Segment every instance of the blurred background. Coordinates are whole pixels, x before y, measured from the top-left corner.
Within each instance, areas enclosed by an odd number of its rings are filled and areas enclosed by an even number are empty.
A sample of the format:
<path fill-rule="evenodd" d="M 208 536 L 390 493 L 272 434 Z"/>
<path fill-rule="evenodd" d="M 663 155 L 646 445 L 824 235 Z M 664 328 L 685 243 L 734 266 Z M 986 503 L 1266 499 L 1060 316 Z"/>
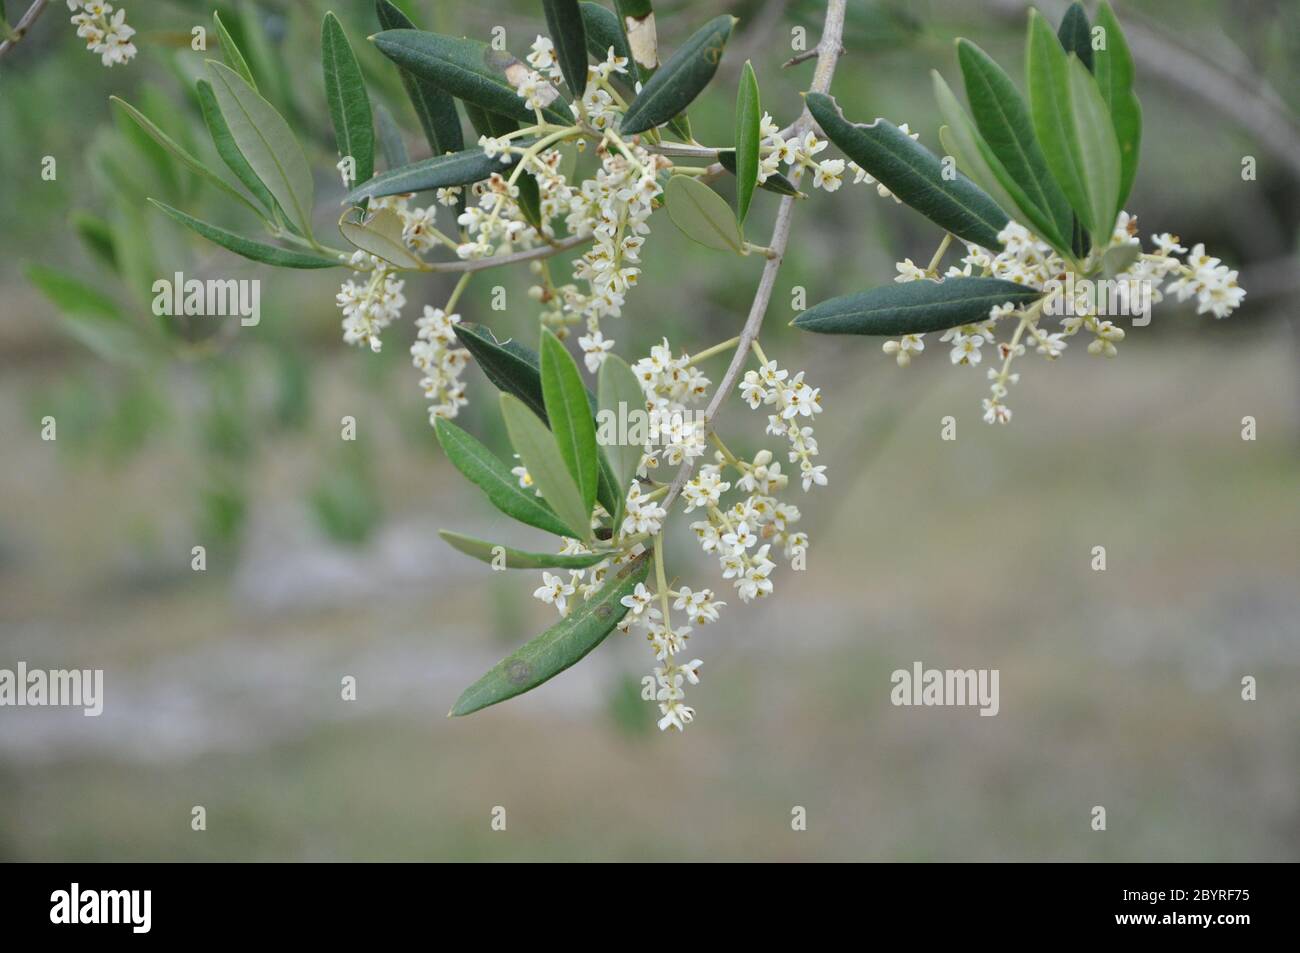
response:
<path fill-rule="evenodd" d="M 318 176 L 317 230 L 328 235 L 339 190 L 319 65 L 320 2 L 125 2 L 140 56 L 108 71 L 84 48 L 57 2 L 0 66 L 0 668 L 104 668 L 105 712 L 0 708 L 0 859 L 1289 860 L 1300 858 L 1300 639 L 1296 294 L 1300 229 L 1300 6 L 1288 0 L 1137 0 L 1115 4 L 1136 56 L 1145 123 L 1141 172 L 1130 203 L 1144 237 L 1169 230 L 1240 269 L 1246 304 L 1225 322 L 1168 301 L 1105 362 L 1073 345 L 1055 365 L 1026 354 L 1007 428 L 982 423 L 983 370 L 952 367 L 938 343 L 904 372 L 870 340 L 802 335 L 786 326 L 795 285 L 812 301 L 892 281 L 896 259 L 928 260 L 939 236 L 929 222 L 860 185 L 802 203 L 763 339 L 766 352 L 823 388 L 817 431 L 831 487 L 796 499 L 812 539 L 807 573 L 777 570 L 775 598 L 744 607 L 680 527 L 668 546 L 675 573 L 729 601 L 720 622 L 697 632 L 691 647 L 706 663 L 686 735 L 660 735 L 638 682 L 652 665 L 646 645 L 617 636 L 540 690 L 462 720 L 444 716 L 463 686 L 554 619 L 532 596 L 536 573 L 494 573 L 441 544 L 438 527 L 540 548 L 546 542 L 510 526 L 440 455 L 407 352 L 420 307 L 444 302 L 452 283 L 440 275 L 406 280 L 407 317 L 388 331 L 381 356 L 343 346 L 334 296 L 344 273 L 272 271 L 200 242 L 145 204 L 147 195 L 251 235 L 253 227 L 110 109 L 108 95 L 121 94 L 206 158 L 212 155 L 189 81 L 207 54 L 189 51 L 190 29 L 223 10 L 267 94 L 303 138 Z M 957 81 L 953 36 L 969 36 L 1020 77 L 1025 5 L 1017 0 L 853 0 L 834 92 L 851 117 L 906 122 L 939 149 L 929 70 Z M 656 215 L 641 282 L 612 331 L 623 355 L 641 355 L 662 336 L 693 352 L 739 332 L 762 263 L 700 249 Z M 749 57 L 778 124 L 793 122 L 813 64 L 783 68 L 794 26 L 820 36 L 820 1 L 659 2 L 659 40 L 666 52 L 717 12 L 741 17 L 716 81 L 690 113 L 700 141 L 729 144 L 736 75 Z M 262 279 L 262 324 L 153 318 L 149 285 L 172 274 Z M 917 660 L 929 667 L 1000 669 L 1001 713 L 892 707 L 889 674 Z M 499 24 L 517 56 L 543 27 L 539 4 L 408 2 L 422 27 L 485 38 Z M 536 334 L 523 268 L 471 283 L 459 311 L 504 336 Z M 427 150 L 394 73 L 361 39 L 377 29 L 369 2 L 335 2 L 376 98 L 395 114 L 415 158 Z M 458 422 L 504 452 L 492 387 L 469 369 L 471 403 Z M 764 418 L 731 399 L 721 429 L 737 452 L 762 448 Z M 748 227 L 755 242 L 768 235 L 776 197 L 758 192 Z M 490 311 L 489 289 L 505 284 L 510 310 Z M 358 440 L 339 440 L 341 416 L 357 418 Z M 193 545 L 207 547 L 207 572 L 190 571 Z M 1090 830 L 1093 805 L 1107 808 L 1107 832 Z M 207 808 L 207 831 L 191 831 L 192 806 Z M 43 156 L 57 157 L 57 181 L 40 179 Z M 957 418 L 958 440 L 939 439 L 944 416 Z M 40 440 L 44 416 L 56 417 L 58 441 Z M 1258 701 L 1241 700 L 1245 675 L 1258 679 Z M 793 806 L 807 809 L 807 831 L 791 831 Z M 496 805 L 507 808 L 507 831 L 489 829 Z M 339 698 L 346 675 L 357 678 L 357 701 Z M 1107 547 L 1107 571 L 1090 569 L 1096 545 Z M 1245 415 L 1257 419 L 1258 440 L 1242 441 Z M 1258 178 L 1242 180 L 1243 156 L 1256 157 Z"/>

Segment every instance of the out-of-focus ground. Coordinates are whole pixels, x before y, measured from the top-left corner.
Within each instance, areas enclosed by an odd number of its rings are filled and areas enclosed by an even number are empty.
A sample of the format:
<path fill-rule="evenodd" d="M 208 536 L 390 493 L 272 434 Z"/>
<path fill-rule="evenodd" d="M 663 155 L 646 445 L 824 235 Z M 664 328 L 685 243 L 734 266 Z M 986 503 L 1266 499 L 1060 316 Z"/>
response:
<path fill-rule="evenodd" d="M 434 456 L 382 436 L 381 486 L 392 516 L 369 546 L 349 551 L 323 541 L 289 491 L 313 465 L 312 454 L 287 444 L 261 470 L 250 539 L 233 564 L 190 573 L 188 530 L 164 508 L 180 465 L 165 454 L 146 454 L 116 472 L 58 466 L 50 444 L 12 443 L 0 486 L 6 512 L 0 619 L 6 654 L 35 666 L 104 667 L 108 704 L 97 720 L 74 711 L 6 710 L 0 744 L 0 852 L 11 858 L 455 858 L 1294 859 L 1300 841 L 1297 544 L 1294 393 L 1284 387 L 1291 355 L 1271 341 L 1239 349 L 1133 346 L 1117 361 L 1027 362 L 1013 427 L 989 429 L 974 410 L 983 375 L 921 365 L 904 374 L 874 352 L 817 348 L 828 411 L 819 419 L 835 492 L 800 498 L 813 541 L 808 573 L 779 572 L 775 599 L 745 607 L 735 600 L 692 642 L 705 664 L 697 721 L 683 737 L 661 736 L 627 680 L 648 672 L 648 647 L 618 636 L 541 690 L 463 720 L 443 717 L 460 689 L 549 618 L 528 596 L 535 574 L 495 574 L 439 544 L 437 526 L 500 535 L 502 522 Z M 987 719 L 970 710 L 891 707 L 888 674 L 917 660 L 938 668 L 999 668 L 1002 711 Z M 2 383 L 6 432 L 18 432 L 13 391 L 26 383 L 14 374 Z M 684 550 L 688 578 L 723 588 L 713 568 Z M 356 393 L 362 423 L 381 412 L 383 395 Z M 958 440 L 940 441 L 940 417 L 957 416 Z M 1259 420 L 1259 441 L 1240 440 L 1240 417 Z M 808 809 L 808 831 L 790 831 L 791 806 Z M 190 808 L 207 807 L 208 831 L 190 831 Z M 358 678 L 358 701 L 340 701 L 342 676 Z M 123 543 L 122 528 L 147 525 L 147 543 Z M 1259 700 L 1240 699 L 1241 676 L 1258 678 Z M 1108 831 L 1089 829 L 1092 806 L 1107 807 Z M 490 810 L 507 807 L 507 831 L 490 831 Z M 1106 546 L 1107 571 L 1091 571 L 1093 546 Z"/>

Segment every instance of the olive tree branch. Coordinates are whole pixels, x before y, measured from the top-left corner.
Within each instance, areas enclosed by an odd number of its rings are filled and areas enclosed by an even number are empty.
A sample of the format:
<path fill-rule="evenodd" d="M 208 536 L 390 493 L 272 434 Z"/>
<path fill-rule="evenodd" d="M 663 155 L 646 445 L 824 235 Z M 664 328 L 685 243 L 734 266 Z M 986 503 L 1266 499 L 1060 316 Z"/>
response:
<path fill-rule="evenodd" d="M 705 411 L 706 426 L 711 430 L 722 403 L 733 388 L 748 357 L 751 345 L 757 338 L 773 292 L 777 276 L 789 239 L 795 197 L 786 195 L 779 204 L 771 240 L 768 244 L 769 251 L 752 304 L 730 364 Z M 823 93 L 828 91 L 840 55 L 847 0 L 828 0 L 822 36 L 817 47 L 817 61 L 810 91 Z M 694 460 L 687 460 L 680 467 L 662 506 L 667 510 L 694 470 Z M 806 106 L 792 128 L 792 134 L 801 137 L 812 125 L 812 117 Z M 797 188 L 803 172 L 801 165 L 791 169 L 791 181 Z"/>
<path fill-rule="evenodd" d="M 34 0 L 34 1 L 10 32 L 8 36 L 0 45 L 0 56 L 4 56 L 21 40 L 31 26 L 44 10 L 49 0 Z"/>

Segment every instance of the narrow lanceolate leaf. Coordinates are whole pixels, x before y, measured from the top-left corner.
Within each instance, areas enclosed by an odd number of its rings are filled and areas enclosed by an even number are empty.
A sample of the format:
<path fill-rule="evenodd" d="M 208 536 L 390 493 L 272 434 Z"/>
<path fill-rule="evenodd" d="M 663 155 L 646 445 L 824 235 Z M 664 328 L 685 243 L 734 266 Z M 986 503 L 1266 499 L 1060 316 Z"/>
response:
<path fill-rule="evenodd" d="M 737 220 L 742 226 L 746 217 L 757 181 L 759 158 L 761 108 L 758 84 L 750 61 L 745 61 L 740 80 L 735 115 L 735 147 L 737 188 Z"/>
<path fill-rule="evenodd" d="M 377 137 L 386 168 L 390 171 L 408 165 L 410 161 L 406 145 L 400 129 L 390 111 L 383 103 L 375 102 L 374 107 Z"/>
<path fill-rule="evenodd" d="M 419 77 L 435 84 L 454 96 L 485 109 L 531 123 L 536 121 L 533 112 L 517 93 L 517 88 L 532 70 L 508 52 L 495 50 L 483 42 L 408 29 L 384 30 L 372 38 L 379 50 L 400 67 Z M 548 100 L 541 112 L 548 121 L 567 126 L 572 121 L 559 99 L 559 91 L 547 85 Z"/>
<path fill-rule="evenodd" d="M 610 575 L 600 589 L 571 609 L 569 615 L 504 659 L 462 693 L 449 714 L 455 716 L 466 715 L 534 688 L 576 663 L 600 643 L 622 619 L 629 609 L 620 602 L 647 578 L 650 564 L 649 554 L 643 554 Z"/>
<path fill-rule="evenodd" d="M 439 530 L 440 537 L 457 550 L 486 563 L 507 568 L 530 569 L 552 568 L 579 569 L 589 567 L 609 558 L 609 552 L 566 555 L 527 552 L 446 530 Z"/>
<path fill-rule="evenodd" d="M 787 177 L 779 173 L 769 173 L 765 180 L 758 184 L 758 188 L 782 195 L 798 197 L 807 197 L 799 191 Z M 734 150 L 719 150 L 717 154 L 718 161 L 724 169 L 733 175 L 736 175 L 736 154 Z"/>
<path fill-rule="evenodd" d="M 843 115 L 833 97 L 820 93 L 810 93 L 805 97 L 808 108 L 827 135 L 846 155 L 878 180 L 902 201 L 957 237 L 989 249 L 1000 248 L 997 236 L 1008 220 L 1008 215 L 984 192 L 960 172 L 953 180 L 944 176 L 940 159 L 885 119 L 879 119 L 868 125 L 850 123 Z"/>
<path fill-rule="evenodd" d="M 419 120 L 433 155 L 437 156 L 447 152 L 458 152 L 464 148 L 463 133 L 453 96 L 441 87 L 406 70 L 399 70 L 399 74 Z M 377 0 L 376 7 L 378 20 L 382 30 L 415 29 L 415 24 L 389 0 Z"/>
<path fill-rule="evenodd" d="M 210 83 L 203 78 L 196 81 L 196 91 L 205 123 L 218 154 L 227 166 L 268 212 L 275 213 L 275 200 L 239 150 L 222 115 Z"/>
<path fill-rule="evenodd" d="M 715 73 L 736 19 L 729 15 L 722 15 L 712 20 L 689 38 L 645 85 L 625 114 L 620 131 L 624 134 L 634 134 L 664 124 L 684 111 L 709 82 Z"/>
<path fill-rule="evenodd" d="M 333 258 L 309 252 L 284 249 L 249 239 L 193 217 L 161 202 L 150 199 L 151 203 L 174 220 L 207 239 L 245 258 L 279 267 L 310 269 L 337 267 L 344 263 Z"/>
<path fill-rule="evenodd" d="M 574 99 L 580 99 L 585 91 L 587 80 L 588 59 L 584 20 L 577 0 L 543 0 L 543 4 L 548 33 L 554 44 L 562 75 Z"/>
<path fill-rule="evenodd" d="M 479 148 L 430 157 L 375 176 L 368 182 L 350 192 L 344 199 L 345 204 L 360 204 L 364 199 L 395 194 L 402 194 L 470 184 L 487 178 L 495 171 L 506 172 L 515 162 L 514 156 L 509 163 L 502 163 L 500 157 L 489 157 Z"/>
<path fill-rule="evenodd" d="M 665 189 L 665 197 L 669 216 L 677 227 L 691 239 L 707 247 L 722 250 L 742 251 L 744 243 L 735 215 L 724 199 L 706 185 L 692 176 L 672 175 Z"/>
<path fill-rule="evenodd" d="M 331 11 L 323 18 L 321 42 L 325 90 L 339 155 L 351 158 L 355 165 L 355 183 L 364 183 L 373 175 L 375 142 L 373 113 L 359 64 L 340 23 Z"/>
<path fill-rule="evenodd" d="M 1058 29 L 1058 39 L 1063 49 L 1068 53 L 1074 53 L 1090 71 L 1093 67 L 1093 55 L 1088 17 L 1081 3 L 1075 1 L 1067 10 Z"/>
<path fill-rule="evenodd" d="M 142 113 L 125 101 L 112 95 L 109 100 L 124 110 L 131 119 L 150 136 L 184 164 L 231 197 L 236 199 L 262 218 L 266 216 L 250 200 L 199 160 L 159 128 Z"/>
<path fill-rule="evenodd" d="M 214 11 L 213 17 L 223 58 L 228 66 L 236 72 L 256 91 L 257 85 L 245 58 L 222 20 L 218 11 Z"/>
<path fill-rule="evenodd" d="M 1034 208 L 1021 210 L 1041 237 L 1054 244 L 1061 240 L 1068 244 L 1072 219 L 1071 205 L 1051 174 L 1035 134 L 1030 110 L 1009 76 L 981 48 L 961 38 L 957 43 L 959 61 L 972 114 L 977 130 L 1002 168 L 991 166 L 1004 188 L 1020 201 L 1020 196 Z"/>
<path fill-rule="evenodd" d="M 625 35 L 621 27 L 618 15 L 600 4 L 585 1 L 578 4 L 583 23 L 588 53 L 593 58 L 602 62 L 606 59 L 609 49 L 613 48 L 615 55 L 627 59 L 629 72 L 634 76 L 636 67 Z"/>
<path fill-rule="evenodd" d="M 993 306 L 1009 303 L 1019 306 L 1029 304 L 1043 293 L 1006 280 L 980 277 L 955 277 L 939 282 L 924 280 L 895 284 L 827 300 L 802 313 L 792 324 L 796 327 L 817 333 L 897 336 L 925 333 L 986 320 Z"/>
<path fill-rule="evenodd" d="M 1102 28 L 1105 46 L 1094 53 L 1094 70 L 1102 97 L 1108 108 L 1120 151 L 1121 161 L 1120 189 L 1116 205 L 1116 214 L 1121 210 L 1130 193 L 1138 166 L 1142 125 L 1141 108 L 1133 87 L 1135 73 L 1134 62 L 1119 24 L 1108 2 L 1103 0 L 1097 11 L 1097 25 Z"/>
<path fill-rule="evenodd" d="M 314 190 L 311 171 L 301 146 L 280 114 L 236 73 L 224 65 L 209 60 L 205 66 L 223 116 L 240 151 L 291 221 L 305 235 L 311 236 L 311 215 Z"/>
<path fill-rule="evenodd" d="M 607 354 L 600 367 L 597 386 L 599 426 L 597 432 L 603 456 L 608 463 L 622 500 L 636 476 L 644 450 L 642 445 L 627 439 L 637 415 L 646 411 L 645 396 L 637 377 L 625 360 L 615 354 Z M 621 513 L 613 513 L 615 525 L 619 524 Z"/>
<path fill-rule="evenodd" d="M 1112 186 L 1107 171 L 1110 162 L 1108 144 L 1118 153 L 1114 131 L 1091 75 L 1079 64 L 1092 89 L 1074 81 L 1069 58 L 1046 22 L 1035 10 L 1030 10 L 1027 66 L 1030 106 L 1035 132 L 1050 170 L 1065 195 L 1084 229 L 1094 235 L 1101 229 L 1103 240 L 1114 220 L 1110 215 L 1118 189 L 1118 170 Z M 1105 136 L 1097 129 L 1084 129 L 1082 123 L 1095 113 L 1100 102 Z M 1099 214 L 1105 195 L 1110 195 L 1109 209 Z M 1089 168 L 1083 167 L 1086 150 Z"/>
<path fill-rule="evenodd" d="M 456 324 L 455 331 L 458 340 L 472 355 L 491 383 L 504 393 L 512 394 L 524 403 L 545 422 L 547 418 L 541 383 L 539 356 L 528 347 L 514 340 L 499 343 L 489 330 L 469 322 Z M 598 500 L 608 513 L 615 514 L 621 505 L 627 487 L 619 488 L 619 483 L 608 462 L 602 455 L 599 475 Z M 588 392 L 588 400 L 595 414 L 596 399 Z"/>
<path fill-rule="evenodd" d="M 403 224 L 401 218 L 393 209 L 384 208 L 364 219 L 360 209 L 350 209 L 339 222 L 340 233 L 354 246 L 402 269 L 427 270 L 429 265 L 408 248 L 403 238 Z"/>
<path fill-rule="evenodd" d="M 496 508 L 517 521 L 561 537 L 572 537 L 572 532 L 532 489 L 520 488 L 518 480 L 509 467 L 499 459 L 484 445 L 465 431 L 441 417 L 435 424 L 435 434 L 449 460 L 465 477 L 481 489 Z"/>
<path fill-rule="evenodd" d="M 591 539 L 590 509 L 584 502 L 582 492 L 567 467 L 554 437 L 543 421 L 518 399 L 504 392 L 500 397 L 501 408 L 512 445 L 545 501 L 568 528 L 566 535 L 582 540 Z"/>
<path fill-rule="evenodd" d="M 1121 164 L 1120 150 L 1108 112 L 1093 75 L 1075 56 L 1068 59 L 1071 111 L 1078 162 L 1083 177 L 1090 209 L 1088 217 L 1080 216 L 1081 221 L 1092 221 L 1089 229 L 1095 244 L 1103 245 L 1109 241 L 1110 233 L 1114 225 L 1120 188 Z"/>
<path fill-rule="evenodd" d="M 549 425 L 565 466 L 577 485 L 586 513 L 590 514 L 595 503 L 597 484 L 597 454 L 596 433 L 587 392 L 574 359 L 553 332 L 544 328 L 541 335 L 540 354 L 540 369 L 543 397 Z"/>

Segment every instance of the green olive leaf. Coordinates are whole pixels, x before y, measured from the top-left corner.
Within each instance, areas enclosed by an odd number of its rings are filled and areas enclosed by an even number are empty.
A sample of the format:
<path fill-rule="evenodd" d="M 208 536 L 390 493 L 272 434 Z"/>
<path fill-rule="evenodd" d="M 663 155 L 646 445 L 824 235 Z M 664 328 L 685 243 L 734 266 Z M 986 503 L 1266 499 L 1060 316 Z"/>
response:
<path fill-rule="evenodd" d="M 568 528 L 567 535 L 585 541 L 592 537 L 590 522 L 591 508 L 585 504 L 583 492 L 568 469 L 555 438 L 544 422 L 517 398 L 507 393 L 501 393 L 500 398 L 502 412 L 512 445 L 545 501 Z"/>
<path fill-rule="evenodd" d="M 488 178 L 493 172 L 509 170 L 516 160 L 512 155 L 509 162 L 503 163 L 500 157 L 489 157 L 479 148 L 430 157 L 380 174 L 350 192 L 343 200 L 345 204 L 358 205 L 368 198 L 425 191 L 453 186 L 467 185 Z"/>
<path fill-rule="evenodd" d="M 762 114 L 758 84 L 751 62 L 747 60 L 743 67 L 738 90 L 735 114 L 735 144 L 737 191 L 737 221 L 742 227 L 747 215 L 757 181 L 759 165 L 760 125 Z"/>
<path fill-rule="evenodd" d="M 620 602 L 647 578 L 650 564 L 649 553 L 639 556 L 616 571 L 611 571 L 603 585 L 587 599 L 576 604 L 565 618 L 504 659 L 463 692 L 449 713 L 453 716 L 465 715 L 531 690 L 576 663 L 600 643 L 622 619 L 629 609 Z"/>
<path fill-rule="evenodd" d="M 483 562 L 508 568 L 529 569 L 557 568 L 578 569 L 589 567 L 609 558 L 609 552 L 567 555 L 527 552 L 446 530 L 439 530 L 440 537 L 455 549 Z"/>
<path fill-rule="evenodd" d="M 482 443 L 462 429 L 442 417 L 435 422 L 435 434 L 449 460 L 464 476 L 481 489 L 496 508 L 517 521 L 561 537 L 572 537 L 572 532 L 547 504 L 531 489 L 520 488 L 518 480 L 509 467 L 499 459 Z"/>
<path fill-rule="evenodd" d="M 339 21 L 332 12 L 327 12 L 323 20 L 321 40 L 323 73 L 327 101 L 340 157 L 351 157 L 355 165 L 355 184 L 364 183 L 373 175 L 375 146 L 374 119 L 360 66 Z"/>
<path fill-rule="evenodd" d="M 379 50 L 392 61 L 415 76 L 433 83 L 454 96 L 483 109 L 529 123 L 535 122 L 534 113 L 517 93 L 518 86 L 531 71 L 530 67 L 505 51 L 497 51 L 484 42 L 409 29 L 395 29 L 382 31 L 371 38 Z M 549 100 L 541 111 L 547 121 L 563 125 L 571 122 L 557 90 L 547 84 Z"/>
<path fill-rule="evenodd" d="M 314 189 L 311 171 L 301 146 L 280 114 L 237 73 L 222 64 L 209 60 L 205 65 L 221 112 L 239 150 L 294 225 L 306 236 L 310 236 Z"/>
<path fill-rule="evenodd" d="M 425 271 L 430 266 L 408 248 L 403 238 L 403 224 L 399 215 L 391 208 L 383 208 L 368 216 L 361 209 L 353 208 L 344 212 L 339 224 L 340 233 L 354 246 L 402 269 Z"/>
<path fill-rule="evenodd" d="M 696 178 L 679 174 L 671 176 L 664 191 L 669 216 L 678 229 L 691 239 L 710 248 L 743 252 L 744 240 L 734 212 L 722 197 Z"/>
<path fill-rule="evenodd" d="M 577 0 L 542 0 L 549 35 L 554 44 L 561 71 L 572 97 L 576 100 L 580 100 L 586 90 L 588 65 L 587 44 L 584 19 Z"/>
<path fill-rule="evenodd" d="M 1105 45 L 1094 53 L 1094 69 L 1101 95 L 1108 108 L 1121 154 L 1121 173 L 1119 193 L 1116 205 L 1116 216 L 1123 207 L 1131 191 L 1139 162 L 1142 125 L 1142 111 L 1137 97 L 1133 90 L 1135 71 L 1134 63 L 1122 30 L 1109 3 L 1102 0 L 1097 12 L 1097 26 L 1103 30 Z"/>
<path fill-rule="evenodd" d="M 997 236 L 1010 217 L 991 197 L 960 173 L 951 179 L 945 175 L 939 158 L 888 121 L 879 118 L 869 125 L 848 122 L 832 97 L 819 93 L 808 93 L 806 97 L 807 106 L 826 134 L 847 156 L 874 177 L 899 199 L 957 237 L 991 250 L 1002 247 Z"/>
<path fill-rule="evenodd" d="M 993 306 L 1009 303 L 1022 307 L 1042 296 L 1041 291 L 1000 279 L 980 277 L 953 277 L 940 282 L 922 280 L 899 283 L 826 300 L 803 312 L 792 323 L 796 328 L 817 333 L 895 336 L 926 333 L 986 320 Z"/>
<path fill-rule="evenodd" d="M 463 132 L 453 96 L 441 87 L 404 69 L 399 69 L 400 78 L 416 113 L 433 155 L 438 156 L 448 152 L 460 152 L 464 147 Z M 383 30 L 415 29 L 415 24 L 389 0 L 376 0 L 377 18 Z"/>
<path fill-rule="evenodd" d="M 684 111 L 707 85 L 715 73 L 736 20 L 732 15 L 722 15 L 713 19 L 689 38 L 645 84 L 624 115 L 620 129 L 623 134 L 634 134 L 664 124 Z M 629 43 L 636 52 L 633 35 L 629 33 Z"/>
<path fill-rule="evenodd" d="M 591 514 L 596 498 L 598 471 L 596 433 L 588 396 L 575 360 L 553 332 L 544 328 L 541 335 L 540 354 L 540 373 L 543 395 L 549 426 L 567 469 L 577 485 L 586 513 Z"/>
<path fill-rule="evenodd" d="M 150 203 L 174 220 L 208 240 L 248 259 L 279 267 L 310 269 L 338 267 L 345 263 L 333 258 L 312 252 L 284 249 L 249 239 L 193 217 L 157 200 L 149 199 Z"/>

